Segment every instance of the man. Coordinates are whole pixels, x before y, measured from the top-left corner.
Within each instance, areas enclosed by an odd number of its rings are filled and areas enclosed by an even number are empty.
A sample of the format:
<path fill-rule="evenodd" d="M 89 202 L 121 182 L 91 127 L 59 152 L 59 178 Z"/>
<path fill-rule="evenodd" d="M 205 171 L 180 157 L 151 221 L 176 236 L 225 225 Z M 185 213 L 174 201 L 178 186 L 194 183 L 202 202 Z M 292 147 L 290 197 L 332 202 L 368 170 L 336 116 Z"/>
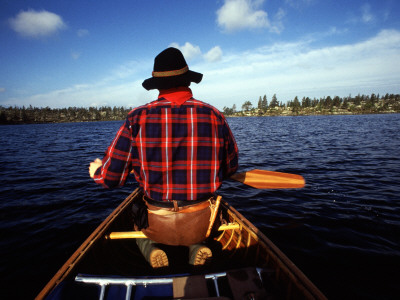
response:
<path fill-rule="evenodd" d="M 155 243 L 189 246 L 189 262 L 195 265 L 202 264 L 212 256 L 211 250 L 200 243 L 205 240 L 214 201 L 213 196 L 224 180 L 236 172 L 238 165 L 238 150 L 235 140 L 223 115 L 213 106 L 194 99 L 189 88 L 191 82 L 199 83 L 204 75 L 190 70 L 181 52 L 174 48 L 168 48 L 160 53 L 155 59 L 152 77 L 144 81 L 142 85 L 146 90 L 159 89 L 159 96 L 157 100 L 134 109 L 129 113 L 125 122 L 108 148 L 103 159 L 97 159 L 89 165 L 89 173 L 95 182 L 109 188 L 123 185 L 132 171 L 144 194 L 143 203 L 136 203 L 133 208 L 134 214 L 135 228 L 143 231 L 149 239 L 138 239 L 137 244 L 145 257 L 153 267 L 168 267 L 168 259 L 165 252 L 157 247 Z"/>

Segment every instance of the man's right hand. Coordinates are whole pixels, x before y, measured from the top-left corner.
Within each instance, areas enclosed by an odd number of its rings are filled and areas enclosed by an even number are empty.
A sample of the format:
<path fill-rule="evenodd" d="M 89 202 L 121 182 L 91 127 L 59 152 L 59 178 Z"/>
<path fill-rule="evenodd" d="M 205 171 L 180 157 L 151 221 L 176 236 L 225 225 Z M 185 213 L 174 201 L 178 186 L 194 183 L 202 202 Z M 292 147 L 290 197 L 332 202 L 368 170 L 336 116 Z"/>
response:
<path fill-rule="evenodd" d="M 89 168 L 89 174 L 91 178 L 94 178 L 94 175 L 97 169 L 102 166 L 102 160 L 101 160 L 98 158 L 97 158 L 92 162 L 90 163 Z"/>

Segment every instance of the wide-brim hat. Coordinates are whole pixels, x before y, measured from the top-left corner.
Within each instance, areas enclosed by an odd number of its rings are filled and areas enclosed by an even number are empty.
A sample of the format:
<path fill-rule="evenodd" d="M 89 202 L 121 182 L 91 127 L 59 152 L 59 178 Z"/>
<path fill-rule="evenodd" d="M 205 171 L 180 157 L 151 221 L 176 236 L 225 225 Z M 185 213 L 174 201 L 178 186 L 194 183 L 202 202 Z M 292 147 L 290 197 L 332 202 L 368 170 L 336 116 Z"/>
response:
<path fill-rule="evenodd" d="M 157 89 L 168 89 L 181 86 L 189 86 L 191 82 L 199 83 L 202 80 L 203 74 L 189 70 L 189 68 L 181 51 L 175 48 L 171 47 L 166 49 L 156 56 L 154 62 L 154 66 L 151 78 L 145 79 L 142 85 L 146 90 Z"/>

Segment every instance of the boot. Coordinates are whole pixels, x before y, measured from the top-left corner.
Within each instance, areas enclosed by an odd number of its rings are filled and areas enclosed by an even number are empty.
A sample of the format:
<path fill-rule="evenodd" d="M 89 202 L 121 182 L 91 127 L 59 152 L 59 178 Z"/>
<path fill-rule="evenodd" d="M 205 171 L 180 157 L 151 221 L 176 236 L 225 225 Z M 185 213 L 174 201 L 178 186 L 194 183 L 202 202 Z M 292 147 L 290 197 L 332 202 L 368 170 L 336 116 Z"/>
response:
<path fill-rule="evenodd" d="M 189 264 L 196 266 L 201 266 L 207 264 L 211 261 L 212 255 L 212 251 L 206 246 L 202 244 L 197 244 L 189 246 Z"/>
<path fill-rule="evenodd" d="M 149 239 L 145 238 L 146 239 L 136 239 L 136 242 L 142 254 L 149 263 L 153 268 L 157 268 L 168 267 L 169 263 L 168 258 L 165 252 L 157 247 L 156 246 L 156 242 L 153 241 Z"/>

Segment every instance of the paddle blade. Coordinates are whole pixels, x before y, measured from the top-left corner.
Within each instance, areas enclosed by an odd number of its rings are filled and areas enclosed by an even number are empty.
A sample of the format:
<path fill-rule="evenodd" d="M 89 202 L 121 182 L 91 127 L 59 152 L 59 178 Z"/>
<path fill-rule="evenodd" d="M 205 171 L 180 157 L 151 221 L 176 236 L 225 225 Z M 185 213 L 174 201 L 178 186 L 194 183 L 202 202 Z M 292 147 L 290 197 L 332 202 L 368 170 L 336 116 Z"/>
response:
<path fill-rule="evenodd" d="M 262 170 L 253 170 L 245 172 L 236 173 L 230 177 L 233 179 L 255 188 L 262 189 L 282 189 L 297 188 L 301 188 L 305 186 L 305 181 L 303 177 L 299 175 L 293 174 L 270 171 Z"/>

